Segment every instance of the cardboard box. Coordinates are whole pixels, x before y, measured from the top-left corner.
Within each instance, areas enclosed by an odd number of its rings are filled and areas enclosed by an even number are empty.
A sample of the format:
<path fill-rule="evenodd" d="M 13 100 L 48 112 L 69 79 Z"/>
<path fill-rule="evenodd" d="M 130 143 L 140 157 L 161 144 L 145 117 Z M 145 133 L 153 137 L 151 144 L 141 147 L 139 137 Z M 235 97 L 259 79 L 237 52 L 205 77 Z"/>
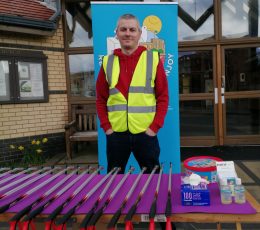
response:
<path fill-rule="evenodd" d="M 217 176 L 219 184 L 221 180 L 226 180 L 228 185 L 229 185 L 232 193 L 232 196 L 234 196 L 234 189 L 236 182 L 237 174 L 235 169 L 234 162 L 232 161 L 225 161 L 221 162 L 216 162 L 217 172 Z"/>
<path fill-rule="evenodd" d="M 203 183 L 198 184 L 200 185 L 194 186 L 193 186 L 189 184 L 181 184 L 181 195 L 182 205 L 185 206 L 209 206 L 210 204 L 210 194 L 208 189 L 207 184 Z"/>

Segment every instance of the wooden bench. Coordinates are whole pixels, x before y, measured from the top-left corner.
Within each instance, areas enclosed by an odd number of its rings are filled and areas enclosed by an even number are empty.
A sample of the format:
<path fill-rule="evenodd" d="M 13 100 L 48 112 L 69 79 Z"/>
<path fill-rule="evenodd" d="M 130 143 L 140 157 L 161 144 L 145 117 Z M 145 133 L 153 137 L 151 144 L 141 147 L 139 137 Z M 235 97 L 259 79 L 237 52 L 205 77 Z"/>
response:
<path fill-rule="evenodd" d="M 91 105 L 72 105 L 72 121 L 69 123 L 65 125 L 66 150 L 68 159 L 72 159 L 72 154 L 73 144 L 77 144 L 77 142 L 83 142 L 96 141 L 97 139 L 97 133 L 96 108 L 94 104 L 89 104 Z"/>

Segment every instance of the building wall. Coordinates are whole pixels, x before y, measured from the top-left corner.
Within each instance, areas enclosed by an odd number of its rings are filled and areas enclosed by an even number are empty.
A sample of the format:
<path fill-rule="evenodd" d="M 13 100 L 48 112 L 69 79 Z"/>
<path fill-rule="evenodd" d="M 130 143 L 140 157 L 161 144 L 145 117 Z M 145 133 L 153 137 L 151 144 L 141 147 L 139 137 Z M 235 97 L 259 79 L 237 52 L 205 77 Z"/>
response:
<path fill-rule="evenodd" d="M 58 28 L 53 36 L 47 37 L 43 37 L 39 36 L 5 32 L 0 32 L 0 47 L 21 50 L 19 49 L 34 51 L 42 51 L 47 57 L 48 88 L 49 94 L 49 101 L 46 103 L 11 104 L 6 104 L 0 105 L 0 162 L 13 159 L 16 156 L 1 158 L 1 155 L 8 155 L 8 147 L 10 143 L 14 144 L 28 141 L 35 137 L 47 136 L 50 139 L 54 137 L 59 139 L 59 143 L 61 143 L 60 138 L 64 137 L 64 125 L 68 119 L 68 109 L 66 85 L 63 33 L 61 20 L 60 19 Z M 63 145 L 61 150 L 64 151 Z"/>

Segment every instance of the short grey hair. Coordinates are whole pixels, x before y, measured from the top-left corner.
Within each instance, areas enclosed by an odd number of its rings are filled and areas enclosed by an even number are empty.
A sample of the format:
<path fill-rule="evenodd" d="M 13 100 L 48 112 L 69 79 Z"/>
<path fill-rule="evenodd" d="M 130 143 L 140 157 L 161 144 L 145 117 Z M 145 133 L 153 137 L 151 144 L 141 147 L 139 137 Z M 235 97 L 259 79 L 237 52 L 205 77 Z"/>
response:
<path fill-rule="evenodd" d="M 129 14 L 124 14 L 120 16 L 117 22 L 116 29 L 117 30 L 119 25 L 119 21 L 123 19 L 128 20 L 132 19 L 136 21 L 137 21 L 139 31 L 141 31 L 141 29 L 140 24 L 138 19 L 135 15 L 131 14 L 127 13 Z"/>

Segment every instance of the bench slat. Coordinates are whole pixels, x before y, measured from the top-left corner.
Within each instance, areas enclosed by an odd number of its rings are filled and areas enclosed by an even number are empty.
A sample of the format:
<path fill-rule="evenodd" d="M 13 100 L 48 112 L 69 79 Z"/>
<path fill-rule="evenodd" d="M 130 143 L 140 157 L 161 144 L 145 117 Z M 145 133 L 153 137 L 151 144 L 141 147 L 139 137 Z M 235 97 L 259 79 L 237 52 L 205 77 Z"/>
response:
<path fill-rule="evenodd" d="M 70 135 L 70 141 L 92 141 L 97 140 L 98 135 L 96 131 L 89 131 L 85 132 L 78 132 L 74 133 L 71 137 Z"/>
<path fill-rule="evenodd" d="M 78 117 L 78 128 L 81 132 L 82 128 L 82 114 L 79 114 Z"/>
<path fill-rule="evenodd" d="M 84 124 L 83 129 L 84 131 L 88 130 L 88 115 L 86 114 L 82 115 L 84 116 Z"/>
<path fill-rule="evenodd" d="M 75 119 L 75 125 L 74 130 L 72 126 L 70 129 L 65 129 L 66 135 L 66 145 L 68 158 L 71 159 L 72 151 L 72 149 L 71 142 L 88 141 L 96 141 L 98 137 L 97 128 L 96 108 L 95 104 L 86 104 L 84 105 L 72 105 L 72 117 L 74 121 Z"/>
<path fill-rule="evenodd" d="M 93 120 L 92 122 L 92 115 L 93 117 L 92 113 L 90 116 L 89 114 L 89 130 L 93 130 L 93 122 L 92 124 Z"/>

